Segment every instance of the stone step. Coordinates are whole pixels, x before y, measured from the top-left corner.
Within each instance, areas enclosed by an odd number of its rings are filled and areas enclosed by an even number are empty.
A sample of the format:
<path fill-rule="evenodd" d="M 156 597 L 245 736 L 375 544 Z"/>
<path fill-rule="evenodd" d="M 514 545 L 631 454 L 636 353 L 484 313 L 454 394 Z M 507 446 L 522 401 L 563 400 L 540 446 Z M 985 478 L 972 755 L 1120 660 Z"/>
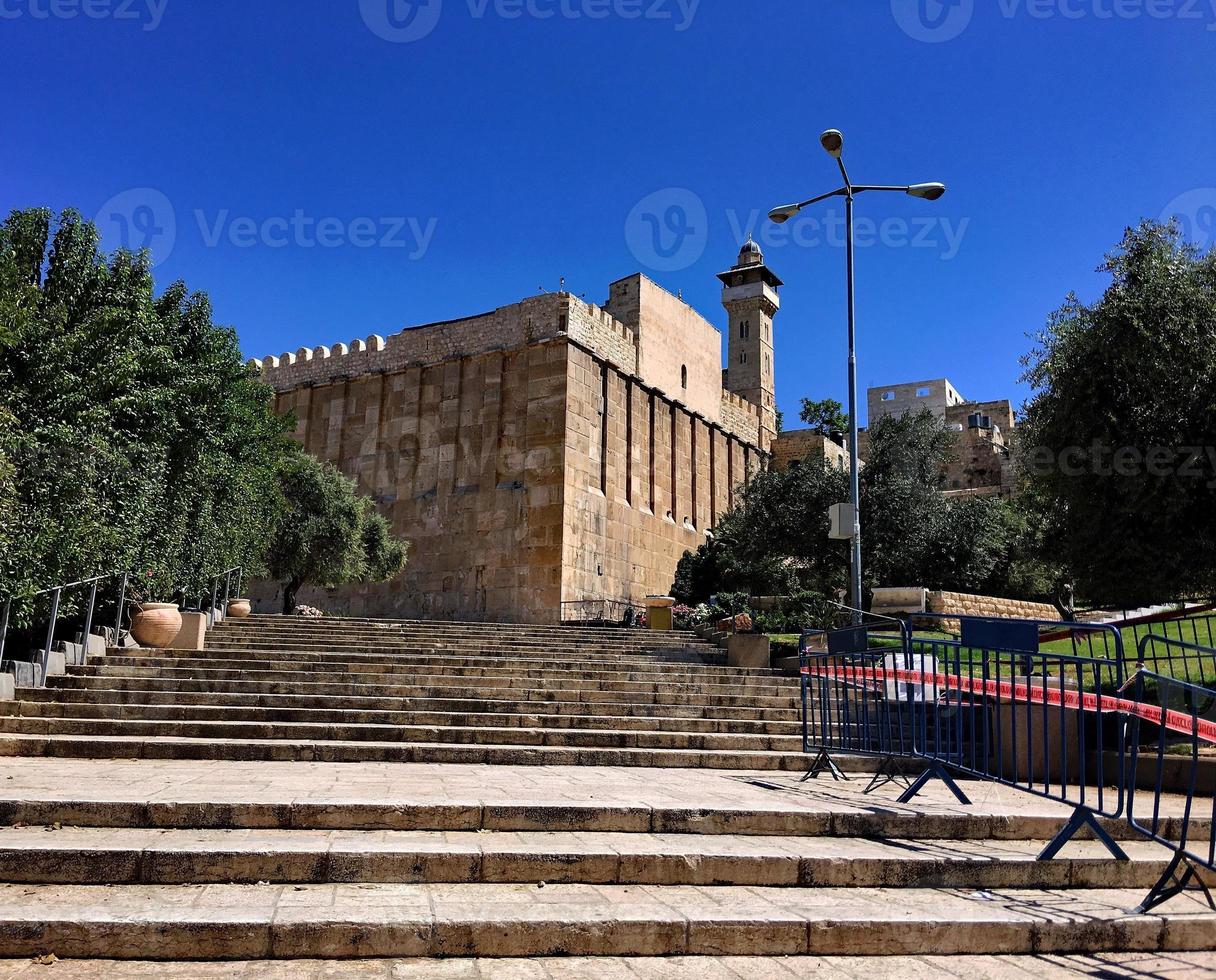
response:
<path fill-rule="evenodd" d="M 710 643 L 693 633 L 606 632 L 597 634 L 566 631 L 506 631 L 495 628 L 482 629 L 435 624 L 429 627 L 378 628 L 372 627 L 303 627 L 296 625 L 239 625 L 230 621 L 211 628 L 212 633 L 227 636 L 252 638 L 294 636 L 330 638 L 352 638 L 374 642 L 399 642 L 402 638 L 411 639 L 513 644 L 560 645 L 576 645 L 617 649 L 670 650 L 713 648 Z"/>
<path fill-rule="evenodd" d="M 864 794 L 875 759 L 841 757 L 840 764 L 858 776 L 844 782 L 802 781 L 797 773 L 562 767 L 370 763 L 357 767 L 314 762 L 158 761 L 16 758 L 6 760 L 0 786 L 0 824 L 154 828 L 348 830 L 521 831 L 871 838 L 961 841 L 1050 840 L 1068 820 L 1070 808 L 1004 787 L 969 784 L 977 803 L 961 807 L 941 783 L 930 783 L 912 804 L 897 804 L 898 785 Z M 1161 833 L 1177 835 L 1186 798 L 1164 798 Z M 1120 840 L 1138 839 L 1125 820 L 1106 820 L 1103 827 Z M 1192 821 L 1192 839 L 1204 839 L 1212 824 L 1204 818 Z"/>
<path fill-rule="evenodd" d="M 566 649 L 537 645 L 508 649 L 472 643 L 429 643 L 393 644 L 364 642 L 312 641 L 300 638 L 286 638 L 271 640 L 242 640 L 212 637 L 211 647 L 225 649 L 295 654 L 301 652 L 342 653 L 364 654 L 377 653 L 402 656 L 428 654 L 474 657 L 490 660 L 543 659 L 577 669 L 580 665 L 597 664 L 621 664 L 691 666 L 696 668 L 730 670 L 723 652 L 683 656 L 646 652 L 628 653 L 590 650 L 579 646 Z"/>
<path fill-rule="evenodd" d="M 225 620 L 221 625 L 222 629 L 257 630 L 280 628 L 306 630 L 345 630 L 384 631 L 401 630 L 485 633 L 508 636 L 601 638 L 622 642 L 650 642 L 695 641 L 699 638 L 694 630 L 653 631 L 595 626 L 563 626 L 450 621 L 446 620 L 398 620 L 349 617 L 306 618 L 255 614 L 244 620 Z"/>
<path fill-rule="evenodd" d="M 126 690 L 178 691 L 200 693 L 305 694 L 337 696 L 446 698 L 468 696 L 472 690 L 486 699 L 532 702 L 574 701 L 586 703 L 617 702 L 663 705 L 675 704 L 793 711 L 800 703 L 795 697 L 770 697 L 671 691 L 619 690 L 563 686 L 541 687 L 480 686 L 444 684 L 418 685 L 396 683 L 382 684 L 358 683 L 348 680 L 329 682 L 280 682 L 269 680 L 243 680 L 239 678 L 166 678 L 140 673 L 135 676 L 97 676 L 74 673 L 51 679 L 51 689 Z"/>
<path fill-rule="evenodd" d="M 29 735 L 0 733 L 0 756 L 48 756 L 61 758 L 252 761 L 283 761 L 435 763 L 559 766 L 601 766 L 805 771 L 809 758 L 801 752 L 605 747 L 575 747 L 442 742 L 324 741 L 320 740 L 199 738 L 164 736 L 143 737 L 132 735 Z"/>
<path fill-rule="evenodd" d="M 976 842 L 809 837 L 570 832 L 326 831 L 318 830 L 169 830 L 142 828 L 0 827 L 0 881 L 37 884 L 375 883 L 537 883 L 703 885 L 845 888 L 1151 888 L 1167 867 L 1169 851 L 1148 841 L 1127 844 L 1130 862 L 1115 862 L 1097 841 L 1076 842 L 1065 857 L 1047 863 L 1035 860 L 1046 841 Z"/>
<path fill-rule="evenodd" d="M 509 663 L 463 662 L 444 662 L 436 658 L 381 658 L 334 655 L 310 655 L 304 660 L 277 654 L 254 658 L 235 652 L 167 652 L 134 656 L 115 654 L 89 663 L 115 668 L 265 671 L 269 670 L 314 673 L 340 671 L 353 674 L 404 673 L 469 677 L 511 676 L 537 678 L 563 678 L 572 676 L 571 667 L 517 660 Z M 769 675 L 724 676 L 716 672 L 692 669 L 673 669 L 669 666 L 651 665 L 641 668 L 578 668 L 577 676 L 586 680 L 612 680 L 653 683 L 691 683 L 724 687 L 750 692 L 798 690 L 798 678 Z"/>
<path fill-rule="evenodd" d="M 302 623 L 296 620 L 281 623 L 228 620 L 214 627 L 214 631 L 244 635 L 274 635 L 286 633 L 309 635 L 348 635 L 366 637 L 423 636 L 467 637 L 508 642 L 570 642 L 611 644 L 617 646 L 671 647 L 704 645 L 704 639 L 694 632 L 676 631 L 655 632 L 627 630 L 581 630 L 566 628 L 479 626 L 443 623 L 421 624 L 350 624 Z"/>
<path fill-rule="evenodd" d="M 971 980 L 1075 980 L 1082 977 L 1125 977 L 1206 980 L 1216 971 L 1216 954 L 1205 952 L 1108 952 L 1085 954 L 925 956 L 830 956 L 534 957 L 525 962 L 515 958 L 389 958 L 330 961 L 303 959 L 266 962 L 62 960 L 54 964 L 54 980 L 232 980 L 400 980 L 672 980 L 679 977 L 706 980 L 802 980 L 809 976 L 866 980 L 959 977 Z M 28 959 L 0 961 L 0 980 L 42 980 L 45 969 Z"/>
<path fill-rule="evenodd" d="M 351 724 L 226 721 L 181 721 L 173 720 L 13 717 L 0 717 L 0 733 L 42 736 L 73 736 L 104 739 L 117 736 L 144 739 L 288 740 L 307 742 L 447 743 L 461 745 L 615 748 L 719 752 L 800 752 L 801 736 L 735 735 L 673 731 L 623 731 L 607 729 L 566 729 L 517 727 L 368 725 Z"/>
<path fill-rule="evenodd" d="M 479 635 L 465 631 L 457 632 L 438 630 L 416 631 L 380 631 L 362 632 L 346 630 L 324 631 L 278 630 L 244 630 L 228 631 L 221 627 L 208 633 L 227 642 L 289 642 L 296 640 L 313 643 L 322 642 L 356 643 L 374 645 L 410 645 L 459 644 L 500 649 L 536 648 L 568 651 L 573 650 L 628 655 L 663 655 L 672 653 L 698 652 L 715 655 L 719 652 L 713 644 L 699 639 L 671 641 L 623 642 L 609 638 L 538 637 L 532 636 L 507 637 L 495 634 Z"/>
<path fill-rule="evenodd" d="M 265 708 L 224 705 L 130 704 L 16 701 L 7 708 L 13 716 L 31 718 L 90 718 L 124 720 L 289 722 L 371 725 L 394 725 L 564 728 L 627 731 L 672 731 L 708 733 L 801 736 L 798 722 L 731 721 L 678 717 L 639 718 L 623 715 L 576 715 L 499 712 L 495 713 L 404 711 L 368 711 L 334 708 Z"/>
<path fill-rule="evenodd" d="M 377 686 L 407 685 L 421 687 L 460 684 L 468 688 L 508 688 L 607 691 L 623 693 L 675 693 L 747 698 L 762 703 L 774 699 L 787 703 L 798 695 L 798 683 L 794 681 L 758 688 L 698 681 L 595 679 L 582 674 L 558 673 L 535 675 L 531 672 L 493 671 L 483 675 L 399 670 L 385 672 L 361 670 L 304 670 L 271 668 L 233 669 L 223 662 L 201 667 L 173 666 L 132 666 L 108 662 L 74 666 L 68 669 L 69 677 L 150 678 L 188 681 L 206 679 L 311 684 L 356 683 Z"/>
<path fill-rule="evenodd" d="M 730 954 L 757 955 L 843 954 L 880 949 L 890 954 L 989 954 L 1106 951 L 1188 951 L 1211 949 L 1216 913 L 1189 896 L 1176 898 L 1158 914 L 1133 917 L 1126 912 L 1143 898 L 1142 890 L 996 890 L 724 887 L 716 886 L 457 884 L 354 884 L 346 885 L 132 885 L 116 888 L 93 885 L 0 885 L 0 955 L 127 958 L 196 959 L 392 956 L 481 956 Z"/>
<path fill-rule="evenodd" d="M 797 710 L 760 709 L 682 704 L 649 704 L 621 701 L 528 701 L 461 697 L 427 697 L 343 695 L 290 693 L 189 692 L 167 687 L 157 690 L 147 690 L 135 685 L 118 687 L 87 687 L 19 688 L 16 695 L 21 701 L 45 703 L 168 704 L 222 706 L 320 708 L 347 708 L 363 710 L 421 710 L 520 713 L 531 713 L 543 708 L 546 713 L 575 716 L 608 715 L 645 718 L 667 717 L 743 721 L 797 722 L 801 716 Z"/>

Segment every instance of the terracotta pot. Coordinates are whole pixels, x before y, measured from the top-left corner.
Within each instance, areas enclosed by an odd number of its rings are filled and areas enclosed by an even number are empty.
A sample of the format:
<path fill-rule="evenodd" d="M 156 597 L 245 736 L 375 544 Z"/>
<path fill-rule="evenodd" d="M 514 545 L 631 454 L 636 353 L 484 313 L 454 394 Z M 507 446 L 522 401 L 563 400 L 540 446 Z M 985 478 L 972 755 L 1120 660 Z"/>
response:
<path fill-rule="evenodd" d="M 139 610 L 131 619 L 131 635 L 141 647 L 166 648 L 176 638 L 182 627 L 182 616 L 176 604 L 146 602 L 135 606 Z"/>
<path fill-rule="evenodd" d="M 245 619 L 249 617 L 251 613 L 251 602 L 247 599 L 233 599 L 228 602 L 226 614 L 228 618 L 235 619 Z"/>

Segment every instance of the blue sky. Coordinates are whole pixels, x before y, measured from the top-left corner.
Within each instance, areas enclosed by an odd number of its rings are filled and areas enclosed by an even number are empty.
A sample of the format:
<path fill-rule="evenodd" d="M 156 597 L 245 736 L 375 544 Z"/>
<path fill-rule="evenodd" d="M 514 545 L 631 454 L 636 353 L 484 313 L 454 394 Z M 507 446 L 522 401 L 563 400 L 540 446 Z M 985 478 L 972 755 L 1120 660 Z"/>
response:
<path fill-rule="evenodd" d="M 482 0 L 0 0 L 0 80 L 9 94 L 0 123 L 0 207 L 73 206 L 99 219 L 107 245 L 150 243 L 161 285 L 179 277 L 211 295 L 220 320 L 235 325 L 251 357 L 485 311 L 566 282 L 571 291 L 601 303 L 610 281 L 640 270 L 683 296 L 720 327 L 719 273 L 771 206 L 832 189 L 839 183 L 816 138 L 828 126 L 845 130 L 851 175 L 857 182 L 947 181 L 951 192 L 936 205 L 889 194 L 859 199 L 867 242 L 858 252 L 861 385 L 948 376 L 968 398 L 1024 397 L 1017 357 L 1070 288 L 1090 298 L 1102 285 L 1093 268 L 1130 222 L 1178 209 L 1199 242 L 1216 241 L 1216 0 Z M 770 264 L 787 282 L 777 329 L 778 402 L 791 422 L 801 396 L 845 396 L 843 258 L 836 211 L 827 206 L 777 239 L 761 238 Z"/>

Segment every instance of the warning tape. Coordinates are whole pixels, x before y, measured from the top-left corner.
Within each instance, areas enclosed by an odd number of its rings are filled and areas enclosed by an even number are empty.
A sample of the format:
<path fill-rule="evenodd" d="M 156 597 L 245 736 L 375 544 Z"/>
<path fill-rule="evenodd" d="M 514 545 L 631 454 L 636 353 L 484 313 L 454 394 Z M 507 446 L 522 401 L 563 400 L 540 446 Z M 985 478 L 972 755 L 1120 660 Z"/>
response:
<path fill-rule="evenodd" d="M 880 686 L 888 682 L 910 683 L 941 690 L 983 695 L 1003 700 L 1052 706 L 1081 711 L 1118 711 L 1164 727 L 1168 730 L 1216 744 L 1216 721 L 1192 718 L 1189 714 L 1120 698 L 1064 688 L 1004 681 L 995 681 L 893 668 L 836 667 L 812 671 L 808 664 L 801 668 L 801 674 L 847 681 L 868 681 Z"/>

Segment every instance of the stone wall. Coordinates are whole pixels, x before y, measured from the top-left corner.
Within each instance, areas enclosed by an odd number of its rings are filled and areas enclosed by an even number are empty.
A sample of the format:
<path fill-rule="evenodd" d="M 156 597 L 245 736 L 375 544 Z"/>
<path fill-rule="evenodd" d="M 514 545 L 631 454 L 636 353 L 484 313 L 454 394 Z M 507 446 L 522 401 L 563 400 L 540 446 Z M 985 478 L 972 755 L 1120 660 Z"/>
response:
<path fill-rule="evenodd" d="M 798 464 L 816 458 L 823 458 L 829 468 L 844 472 L 850 469 L 851 461 L 848 449 L 834 442 L 816 430 L 808 429 L 787 430 L 779 434 L 771 446 L 771 465 L 777 472 L 784 472 L 793 464 Z"/>
<path fill-rule="evenodd" d="M 721 396 L 719 417 L 724 428 L 746 442 L 758 447 L 762 445 L 761 419 L 762 415 L 761 408 L 740 396 L 724 390 Z"/>
<path fill-rule="evenodd" d="M 1060 621 L 1062 616 L 1055 607 L 1049 604 L 949 592 L 930 592 L 928 598 L 928 612 L 949 615 Z"/>
<path fill-rule="evenodd" d="M 636 331 L 638 346 L 638 363 L 631 370 L 657 389 L 714 422 L 720 419 L 722 387 L 722 338 L 720 332 L 683 300 L 639 274 L 612 283 L 607 308 L 619 321 Z"/>
<path fill-rule="evenodd" d="M 869 388 L 867 394 L 868 419 L 871 426 L 880 417 L 891 415 L 898 417 L 908 412 L 917 412 L 926 407 L 944 421 L 949 408 L 966 401 L 947 379 L 907 383 Z"/>
<path fill-rule="evenodd" d="M 642 598 L 669 590 L 679 558 L 705 541 L 705 533 L 733 503 L 737 487 L 761 467 L 761 409 L 722 388 L 720 333 L 686 304 L 639 274 L 612 284 L 610 303 L 601 308 L 565 293 L 544 294 L 477 316 L 412 328 L 393 335 L 298 351 L 253 362 L 276 392 L 276 410 L 298 418 L 296 437 L 310 454 L 336 465 L 370 497 L 412 547 L 406 573 L 393 583 L 328 591 L 304 590 L 299 601 L 342 614 L 541 623 L 558 621 L 563 601 Z M 269 586 L 253 593 L 268 604 L 274 589 Z"/>
<path fill-rule="evenodd" d="M 511 351 L 495 352 L 291 390 L 278 395 L 278 411 L 294 411 L 300 422 L 295 436 L 314 457 L 334 463 L 369 495 L 412 547 L 405 575 L 390 584 L 345 588 L 335 595 L 303 594 L 301 601 L 346 614 L 508 621 L 551 621 L 559 600 L 566 343 L 556 341 Z"/>
<path fill-rule="evenodd" d="M 592 352 L 570 344 L 567 366 L 568 413 L 566 418 L 563 568 L 562 591 L 564 601 L 617 597 L 638 603 L 648 595 L 667 594 L 681 555 L 705 542 L 705 533 L 734 502 L 738 486 L 756 472 L 764 459 L 754 446 L 723 427 L 621 371 Z"/>

